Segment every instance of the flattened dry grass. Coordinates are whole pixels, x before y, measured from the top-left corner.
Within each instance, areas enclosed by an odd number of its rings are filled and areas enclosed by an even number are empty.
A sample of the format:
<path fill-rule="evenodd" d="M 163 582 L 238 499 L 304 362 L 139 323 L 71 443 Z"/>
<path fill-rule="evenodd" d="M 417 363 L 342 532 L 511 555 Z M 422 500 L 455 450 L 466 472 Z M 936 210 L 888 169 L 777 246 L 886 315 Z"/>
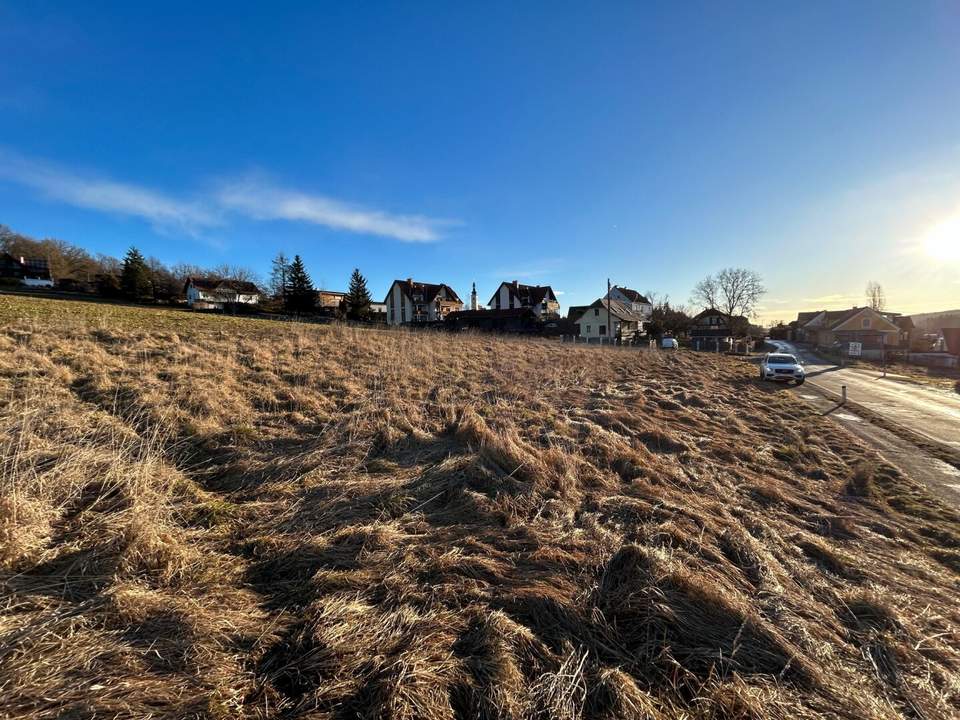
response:
<path fill-rule="evenodd" d="M 413 718 L 945 718 L 955 716 L 960 699 L 959 518 L 834 424 L 779 390 L 754 384 L 752 365 L 713 355 L 620 352 L 530 340 L 353 330 L 0 296 L 0 715 L 21 718 L 102 717 Z"/>

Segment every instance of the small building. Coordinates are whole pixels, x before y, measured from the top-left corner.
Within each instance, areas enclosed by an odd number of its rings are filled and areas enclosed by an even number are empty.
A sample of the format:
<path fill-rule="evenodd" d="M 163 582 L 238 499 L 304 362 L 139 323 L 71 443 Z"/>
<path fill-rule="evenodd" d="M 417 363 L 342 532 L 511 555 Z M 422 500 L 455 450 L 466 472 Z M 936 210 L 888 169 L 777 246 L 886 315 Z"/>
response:
<path fill-rule="evenodd" d="M 559 314 L 560 305 L 553 290 L 550 286 L 539 286 L 519 284 L 517 280 L 510 282 L 502 282 L 488 303 L 488 307 L 492 310 L 497 310 L 521 308 L 530 308 L 538 317 L 545 316 L 555 316 Z"/>
<path fill-rule="evenodd" d="M 641 314 L 648 320 L 652 317 L 653 311 L 653 307 L 651 302 L 647 297 L 635 290 L 614 285 L 609 292 L 610 299 L 618 301 L 628 305 L 636 312 Z"/>
<path fill-rule="evenodd" d="M 370 302 L 370 320 L 375 323 L 384 324 L 387 322 L 387 307 L 385 303 L 377 302 Z"/>
<path fill-rule="evenodd" d="M 184 291 L 188 306 L 195 309 L 203 309 L 207 310 L 220 309 L 230 305 L 240 305 L 250 307 L 256 306 L 260 303 L 263 294 L 255 284 L 248 281 L 228 279 L 200 278 L 191 278 L 186 279 Z"/>
<path fill-rule="evenodd" d="M 48 261 L 44 258 L 32 258 L 18 257 L 3 252 L 0 256 L 0 278 L 19 281 L 19 283 L 28 287 L 54 287 L 54 280 L 50 271 Z"/>
<path fill-rule="evenodd" d="M 462 310 L 464 304 L 449 285 L 419 282 L 409 278 L 405 280 L 394 280 L 384 301 L 388 325 L 399 325 L 411 323 L 429 323 L 442 321 L 449 313 Z"/>
<path fill-rule="evenodd" d="M 734 339 L 747 337 L 750 333 L 750 324 L 746 317 L 740 316 L 731 316 L 714 308 L 707 308 L 692 319 L 689 332 L 692 347 L 696 350 L 722 350 L 733 347 Z"/>
<path fill-rule="evenodd" d="M 575 322 L 578 328 L 579 336 L 589 342 L 595 340 L 604 341 L 611 338 L 621 342 L 632 342 L 638 334 L 643 333 L 645 318 L 642 313 L 634 310 L 631 305 L 615 300 L 603 298 L 597 300 L 586 309 Z"/>
<path fill-rule="evenodd" d="M 318 311 L 334 313 L 339 310 L 346 296 L 345 292 L 326 290 L 317 290 L 315 306 Z"/>
<path fill-rule="evenodd" d="M 455 331 L 473 330 L 491 332 L 534 334 L 540 331 L 541 322 L 535 313 L 531 308 L 508 308 L 497 310 L 486 310 L 482 309 L 457 311 L 449 313 L 445 319 L 445 325 Z"/>

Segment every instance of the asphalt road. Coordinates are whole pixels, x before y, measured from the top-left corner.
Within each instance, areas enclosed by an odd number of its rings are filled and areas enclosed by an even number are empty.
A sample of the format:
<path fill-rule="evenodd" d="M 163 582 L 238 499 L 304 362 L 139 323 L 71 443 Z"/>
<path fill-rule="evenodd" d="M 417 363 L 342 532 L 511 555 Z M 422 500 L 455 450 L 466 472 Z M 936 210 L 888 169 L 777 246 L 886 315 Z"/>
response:
<path fill-rule="evenodd" d="M 842 386 L 846 385 L 849 400 L 883 416 L 892 422 L 927 438 L 960 451 L 960 394 L 923 386 L 890 376 L 883 378 L 880 371 L 855 368 L 843 368 L 784 341 L 769 341 L 785 352 L 795 354 L 801 361 L 807 373 L 807 383 L 840 396 Z"/>

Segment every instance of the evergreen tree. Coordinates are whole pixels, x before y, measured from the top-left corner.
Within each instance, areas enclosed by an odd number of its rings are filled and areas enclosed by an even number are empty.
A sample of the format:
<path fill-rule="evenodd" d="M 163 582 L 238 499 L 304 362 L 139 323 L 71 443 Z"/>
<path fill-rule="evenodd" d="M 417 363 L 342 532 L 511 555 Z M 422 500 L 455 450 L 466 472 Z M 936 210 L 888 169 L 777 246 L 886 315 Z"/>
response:
<path fill-rule="evenodd" d="M 288 290 L 285 297 L 285 306 L 287 310 L 295 312 L 308 312 L 313 310 L 315 302 L 315 292 L 310 278 L 299 255 L 295 255 L 294 260 L 290 265 L 288 279 Z"/>
<path fill-rule="evenodd" d="M 272 262 L 272 268 L 270 278 L 270 288 L 274 298 L 285 301 L 289 288 L 290 269 L 291 265 L 289 260 L 283 252 L 279 252 Z"/>
<path fill-rule="evenodd" d="M 367 287 L 365 279 L 358 269 L 354 269 L 350 279 L 348 291 L 345 300 L 347 317 L 352 320 L 367 320 L 371 312 L 371 297 Z"/>
<path fill-rule="evenodd" d="M 123 261 L 120 283 L 123 293 L 128 299 L 138 300 L 152 297 L 151 272 L 143 256 L 135 247 L 130 247 Z"/>

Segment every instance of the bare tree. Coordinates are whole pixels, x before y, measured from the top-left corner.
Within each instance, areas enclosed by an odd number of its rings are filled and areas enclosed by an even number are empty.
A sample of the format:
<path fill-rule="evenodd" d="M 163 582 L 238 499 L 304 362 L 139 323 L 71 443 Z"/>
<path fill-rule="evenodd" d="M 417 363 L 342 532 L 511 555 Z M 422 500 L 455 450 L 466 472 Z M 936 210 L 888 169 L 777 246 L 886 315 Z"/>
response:
<path fill-rule="evenodd" d="M 886 299 L 884 291 L 880 283 L 871 279 L 867 284 L 865 293 L 869 307 L 878 312 L 883 312 L 886 307 Z"/>
<path fill-rule="evenodd" d="M 743 316 L 750 317 L 755 316 L 757 303 L 766 291 L 759 274 L 755 271 L 743 268 L 725 268 L 715 276 L 707 276 L 696 285 L 692 294 L 691 301 L 705 309 L 712 308 L 718 310 L 731 317 Z"/>
<path fill-rule="evenodd" d="M 247 281 L 259 284 L 260 280 L 259 275 L 248 267 L 226 264 L 222 264 L 213 268 L 210 272 L 213 276 L 220 278 L 241 281 Z"/>

